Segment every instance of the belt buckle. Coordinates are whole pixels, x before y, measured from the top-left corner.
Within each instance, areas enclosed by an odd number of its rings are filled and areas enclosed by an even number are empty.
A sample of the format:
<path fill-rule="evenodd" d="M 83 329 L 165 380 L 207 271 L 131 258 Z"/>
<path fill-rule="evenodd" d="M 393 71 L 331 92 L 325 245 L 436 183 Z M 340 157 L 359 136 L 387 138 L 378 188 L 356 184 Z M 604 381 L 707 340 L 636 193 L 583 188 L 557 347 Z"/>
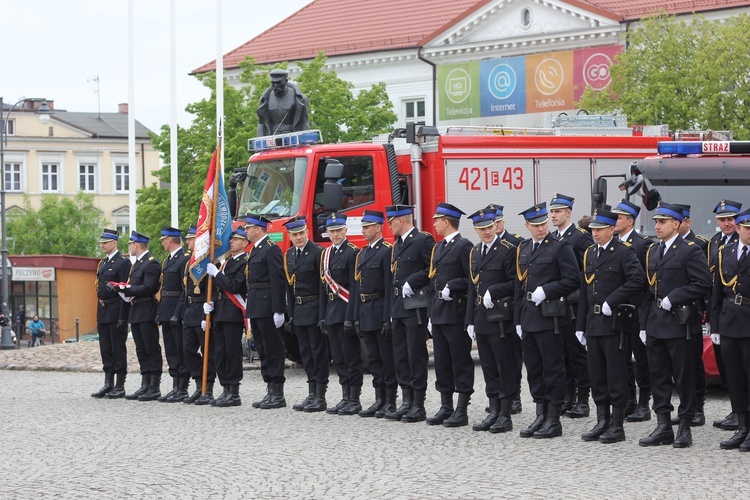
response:
<path fill-rule="evenodd" d="M 99 299 L 99 302 L 100 306 L 104 306 L 106 305 L 104 300 L 103 299 Z"/>
<path fill-rule="evenodd" d="M 743 297 L 742 295 L 738 294 L 736 294 L 734 299 L 734 303 L 737 305 L 742 305 Z"/>
<path fill-rule="evenodd" d="M 365 294 L 361 294 L 360 297 L 361 302 L 366 302 L 366 299 Z"/>
<path fill-rule="evenodd" d="M 333 301 L 337 299 L 336 294 L 332 293 L 334 292 L 329 292 L 328 297 L 330 301 Z"/>
<path fill-rule="evenodd" d="M 532 297 L 533 293 L 534 292 L 528 292 L 527 290 L 526 295 L 526 300 L 529 301 L 533 301 Z"/>
<path fill-rule="evenodd" d="M 656 302 L 657 307 L 660 308 L 661 308 L 662 299 L 657 299 Z"/>
<path fill-rule="evenodd" d="M 601 305 L 595 304 L 594 307 L 594 314 L 598 315 L 601 314 Z"/>
<path fill-rule="evenodd" d="M 394 289 L 394 296 L 398 297 L 400 295 L 399 288 L 397 287 L 395 288 Z"/>
<path fill-rule="evenodd" d="M 296 297 L 296 303 L 299 305 L 303 304 L 302 303 L 302 297 L 298 297 L 300 296 Z"/>

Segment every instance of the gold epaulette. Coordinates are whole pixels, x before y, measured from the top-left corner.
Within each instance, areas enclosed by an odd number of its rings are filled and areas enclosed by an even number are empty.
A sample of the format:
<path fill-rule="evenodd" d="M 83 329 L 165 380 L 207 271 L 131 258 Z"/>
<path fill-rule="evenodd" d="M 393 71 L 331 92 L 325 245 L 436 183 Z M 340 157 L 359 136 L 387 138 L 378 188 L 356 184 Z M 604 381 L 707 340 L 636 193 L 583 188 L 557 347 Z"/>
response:
<path fill-rule="evenodd" d="M 687 240 L 686 243 L 689 245 L 694 245 L 696 244 L 692 241 Z"/>
<path fill-rule="evenodd" d="M 383 239 L 382 244 L 387 248 L 391 248 L 392 246 L 393 245 L 388 242 L 384 240 Z"/>
<path fill-rule="evenodd" d="M 269 245 L 276 245 L 276 243 L 272 240 L 271 240 L 268 238 L 265 239 L 268 241 Z"/>
<path fill-rule="evenodd" d="M 620 244 L 621 242 L 624 246 L 628 247 L 631 247 L 632 245 L 632 244 L 626 241 L 621 241 Z"/>
<path fill-rule="evenodd" d="M 359 247 L 358 247 L 354 244 L 349 241 L 347 241 L 347 244 L 348 246 L 356 251 L 359 251 Z"/>
<path fill-rule="evenodd" d="M 575 228 L 579 231 L 583 233 L 588 233 L 588 231 L 587 230 L 582 228 L 578 226 L 575 226 Z"/>
<path fill-rule="evenodd" d="M 427 236 L 432 236 L 432 234 L 428 232 L 424 231 L 418 231 L 421 233 Z"/>
<path fill-rule="evenodd" d="M 155 259 L 154 258 L 153 256 L 152 256 L 150 256 L 148 260 L 150 261 Z"/>
<path fill-rule="evenodd" d="M 700 235 L 695 234 L 696 238 L 704 242 L 708 243 L 709 241 L 708 239 Z"/>
<path fill-rule="evenodd" d="M 184 256 L 189 257 L 191 255 L 189 251 L 185 251 L 184 254 Z"/>
<path fill-rule="evenodd" d="M 513 244 L 506 240 L 500 240 L 500 244 L 501 244 L 510 250 L 514 249 L 515 247 Z"/>
<path fill-rule="evenodd" d="M 514 237 L 521 239 L 523 239 L 523 237 L 519 234 L 515 234 Z"/>

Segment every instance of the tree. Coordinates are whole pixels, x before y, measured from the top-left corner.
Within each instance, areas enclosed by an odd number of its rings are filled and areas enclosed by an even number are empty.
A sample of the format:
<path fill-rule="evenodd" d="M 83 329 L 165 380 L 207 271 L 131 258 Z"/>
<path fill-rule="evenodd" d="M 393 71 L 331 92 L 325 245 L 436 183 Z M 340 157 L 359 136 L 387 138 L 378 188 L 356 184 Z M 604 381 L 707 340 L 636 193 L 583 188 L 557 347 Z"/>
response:
<path fill-rule="evenodd" d="M 38 210 L 32 208 L 28 195 L 24 195 L 23 211 L 9 213 L 7 217 L 8 248 L 11 254 L 63 254 L 94 257 L 100 254 L 97 243 L 106 221 L 101 211 L 94 206 L 94 195 L 80 192 L 73 198 L 59 198 L 54 195 L 46 195 L 41 198 L 41 204 Z"/>
<path fill-rule="evenodd" d="M 723 24 L 695 16 L 688 22 L 667 14 L 660 14 L 643 20 L 643 25 L 627 33 L 627 50 L 619 55 L 610 69 L 612 84 L 600 93 L 588 87 L 577 106 L 595 112 L 622 112 L 634 123 L 654 124 L 665 123 L 672 129 L 694 129 L 733 130 L 737 139 L 748 138 L 750 78 L 750 51 L 746 50 L 750 43 L 750 18 L 745 14 L 731 17 Z"/>

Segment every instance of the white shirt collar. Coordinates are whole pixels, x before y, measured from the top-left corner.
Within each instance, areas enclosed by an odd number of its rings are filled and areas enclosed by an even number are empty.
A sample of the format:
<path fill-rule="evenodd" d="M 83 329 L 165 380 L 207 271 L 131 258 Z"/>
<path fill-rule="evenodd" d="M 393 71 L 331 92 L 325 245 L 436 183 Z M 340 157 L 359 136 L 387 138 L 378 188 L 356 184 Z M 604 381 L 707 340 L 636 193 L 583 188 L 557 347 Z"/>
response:
<path fill-rule="evenodd" d="M 175 257 L 177 253 L 179 253 L 181 249 L 181 247 L 179 247 L 172 252 L 170 254 L 171 257 Z"/>
<path fill-rule="evenodd" d="M 677 239 L 680 236 L 679 233 L 674 236 L 668 240 L 664 242 L 665 246 L 664 255 L 666 254 L 672 245 Z"/>
<path fill-rule="evenodd" d="M 598 245 L 603 249 L 601 250 L 606 250 L 613 240 L 615 238 L 611 238 L 610 240 L 603 245 Z"/>
<path fill-rule="evenodd" d="M 402 243 L 406 241 L 405 240 L 412 231 L 416 230 L 416 228 L 414 227 L 407 232 L 401 236 L 401 239 Z"/>
<path fill-rule="evenodd" d="M 623 241 L 627 241 L 632 233 L 633 233 L 634 229 L 632 229 L 628 232 L 620 235 L 620 240 Z"/>
<path fill-rule="evenodd" d="M 563 228 L 557 228 L 558 234 L 563 235 L 572 225 L 572 223 L 570 223 Z"/>
<path fill-rule="evenodd" d="M 459 233 L 459 231 L 456 231 L 446 236 L 444 239 L 446 245 L 452 241 Z"/>
<path fill-rule="evenodd" d="M 116 250 L 109 254 L 107 254 L 107 260 L 111 260 L 118 252 L 118 250 Z"/>

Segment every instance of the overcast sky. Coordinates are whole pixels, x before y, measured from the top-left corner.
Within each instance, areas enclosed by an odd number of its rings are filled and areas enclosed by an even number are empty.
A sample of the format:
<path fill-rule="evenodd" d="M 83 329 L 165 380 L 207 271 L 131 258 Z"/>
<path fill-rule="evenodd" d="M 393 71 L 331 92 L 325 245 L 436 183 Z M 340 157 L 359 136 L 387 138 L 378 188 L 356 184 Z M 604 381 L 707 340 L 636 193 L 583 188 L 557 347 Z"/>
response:
<path fill-rule="evenodd" d="M 6 0 L 1 7 L 0 39 L 6 46 L 0 48 L 0 95 L 8 102 L 15 102 L 21 97 L 43 97 L 55 101 L 56 108 L 80 112 L 97 112 L 101 101 L 101 112 L 116 112 L 119 104 L 128 101 L 128 0 Z M 156 133 L 170 119 L 169 58 L 169 0 L 133 0 L 135 16 L 135 118 Z M 209 91 L 188 73 L 216 58 L 216 0 L 176 0 L 177 46 L 176 64 L 178 124 L 189 126 L 192 116 L 183 111 L 187 104 L 209 97 Z M 286 0 L 279 2 L 252 0 L 223 0 L 223 54 L 238 47 L 306 5 L 313 0 Z"/>

